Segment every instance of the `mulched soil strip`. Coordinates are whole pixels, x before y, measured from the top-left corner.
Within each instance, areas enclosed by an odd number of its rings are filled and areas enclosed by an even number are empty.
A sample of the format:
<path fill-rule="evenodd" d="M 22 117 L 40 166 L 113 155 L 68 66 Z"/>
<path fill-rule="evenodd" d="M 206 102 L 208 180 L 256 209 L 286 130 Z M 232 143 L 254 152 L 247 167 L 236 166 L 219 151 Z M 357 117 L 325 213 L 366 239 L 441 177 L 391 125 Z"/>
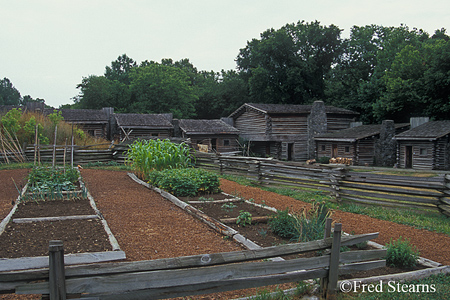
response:
<path fill-rule="evenodd" d="M 41 222 L 22 224 L 14 223 L 10 222 L 6 227 L 0 238 L 0 257 L 5 258 L 16 258 L 23 257 L 44 256 L 48 255 L 49 240 L 62 240 L 64 244 L 64 249 L 65 253 L 75 253 L 92 252 L 113 251 L 102 224 L 99 220 L 67 220 L 65 221 Z"/>
<path fill-rule="evenodd" d="M 13 218 L 24 218 L 47 217 L 67 216 L 84 215 L 94 215 L 95 211 L 91 207 L 88 199 L 76 199 L 72 200 L 59 200 L 37 201 L 28 201 L 19 203 L 17 211 L 14 213 Z"/>

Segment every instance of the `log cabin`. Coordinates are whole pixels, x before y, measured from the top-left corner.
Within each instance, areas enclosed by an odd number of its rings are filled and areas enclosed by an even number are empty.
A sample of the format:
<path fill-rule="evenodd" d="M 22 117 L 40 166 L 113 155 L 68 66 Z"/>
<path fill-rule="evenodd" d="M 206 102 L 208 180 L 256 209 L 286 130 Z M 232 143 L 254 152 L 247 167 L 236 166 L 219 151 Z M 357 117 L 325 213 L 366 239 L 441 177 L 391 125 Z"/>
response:
<path fill-rule="evenodd" d="M 353 165 L 370 166 L 387 166 L 391 167 L 395 164 L 396 152 L 396 148 L 393 139 L 394 135 L 409 129 L 409 123 L 395 124 L 393 121 L 387 120 L 381 124 L 367 125 L 362 125 L 330 133 L 320 135 L 314 138 L 316 145 L 316 159 L 320 160 L 321 157 L 335 158 L 339 157 L 351 159 Z"/>
<path fill-rule="evenodd" d="M 237 152 L 239 149 L 238 137 L 239 139 L 239 130 L 228 124 L 222 120 L 205 120 L 183 119 L 179 121 L 179 126 L 182 138 L 190 139 L 191 145 L 197 150 L 204 149 L 208 152 L 229 153 Z"/>
<path fill-rule="evenodd" d="M 76 125 L 76 126 L 92 136 L 100 138 L 108 138 L 109 130 L 109 111 L 105 108 L 100 110 L 90 109 L 61 109 L 55 111 L 61 111 L 61 114 L 65 122 Z M 47 110 L 46 108 L 45 113 L 48 114 L 53 113 L 55 110 Z"/>
<path fill-rule="evenodd" d="M 146 138 L 157 137 L 162 139 L 170 137 L 173 135 L 172 114 L 144 114 L 122 113 L 114 114 L 115 125 L 114 136 L 121 141 L 131 140 L 137 138 Z"/>
<path fill-rule="evenodd" d="M 450 170 L 450 120 L 445 120 L 443 121 L 430 121 L 395 136 L 398 145 L 397 148 L 397 162 L 399 168 L 408 168 L 428 170 Z"/>
<path fill-rule="evenodd" d="M 331 106 L 325 106 L 322 101 L 315 101 L 313 105 L 265 104 L 245 103 L 228 117 L 233 119 L 233 126 L 240 131 L 240 137 L 250 146 L 248 146 L 254 154 L 264 157 L 272 157 L 283 160 L 304 161 L 315 157 L 315 144 L 313 137 L 323 133 L 336 131 L 348 128 L 359 114 L 352 111 Z"/>

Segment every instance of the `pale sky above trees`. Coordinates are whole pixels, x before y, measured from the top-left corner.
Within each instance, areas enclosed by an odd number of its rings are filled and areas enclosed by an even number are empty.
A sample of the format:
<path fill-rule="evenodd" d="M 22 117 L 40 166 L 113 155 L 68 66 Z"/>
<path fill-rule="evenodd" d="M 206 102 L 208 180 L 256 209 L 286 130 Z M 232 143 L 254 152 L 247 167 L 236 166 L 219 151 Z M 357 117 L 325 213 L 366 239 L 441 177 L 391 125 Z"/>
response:
<path fill-rule="evenodd" d="M 199 70 L 215 71 L 235 69 L 239 49 L 244 48 L 249 40 L 259 37 L 261 33 L 270 28 L 278 29 L 286 24 L 303 20 L 310 22 L 317 20 L 324 26 L 333 24 L 343 30 L 342 37 L 347 37 L 353 25 L 363 26 L 373 24 L 385 26 L 399 26 L 404 23 L 411 28 L 416 27 L 424 30 L 431 35 L 435 30 L 443 28 L 450 30 L 450 0 L 420 0 L 382 0 L 378 1 L 336 0 L 309 1 L 287 0 L 272 1 L 262 0 L 233 0 L 225 1 L 203 0 L 184 1 L 178 0 L 155 1 L 133 0 L 126 1 L 102 0 L 61 1 L 57 0 L 24 0 L 12 1 L 0 0 L 0 78 L 8 77 L 22 95 L 45 99 L 47 104 L 57 107 L 62 104 L 73 103 L 71 99 L 79 93 L 76 87 L 86 75 L 104 75 L 106 66 L 124 53 L 138 62 L 146 60 L 160 61 L 164 58 L 172 58 L 175 62 L 186 57 Z"/>

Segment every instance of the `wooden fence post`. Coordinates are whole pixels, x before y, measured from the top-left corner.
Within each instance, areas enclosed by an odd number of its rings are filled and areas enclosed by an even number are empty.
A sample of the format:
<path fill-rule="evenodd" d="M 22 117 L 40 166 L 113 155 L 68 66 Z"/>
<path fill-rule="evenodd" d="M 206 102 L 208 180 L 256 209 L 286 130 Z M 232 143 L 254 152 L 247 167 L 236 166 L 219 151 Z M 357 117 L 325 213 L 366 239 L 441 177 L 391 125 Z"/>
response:
<path fill-rule="evenodd" d="M 322 298 L 325 298 L 328 284 L 328 277 L 322 277 L 320 281 L 320 289 L 322 296 Z M 324 239 L 331 237 L 331 232 L 332 220 L 331 218 L 327 218 L 326 220 L 324 234 Z"/>
<path fill-rule="evenodd" d="M 331 250 L 330 263 L 328 277 L 328 282 L 326 294 L 326 300 L 332 300 L 336 299 L 337 287 L 339 268 L 340 251 L 341 243 L 342 223 L 336 223 L 334 228 L 333 237 L 333 241 Z"/>
<path fill-rule="evenodd" d="M 50 300 L 65 300 L 66 298 L 65 273 L 64 268 L 64 257 L 63 242 L 60 240 L 51 240 L 49 243 L 49 282 Z"/>
<path fill-rule="evenodd" d="M 339 172 L 339 174 L 338 174 L 331 172 L 329 176 L 330 177 L 329 179 L 331 183 L 330 187 L 333 191 L 332 190 L 332 195 L 335 199 L 336 202 L 340 202 L 340 181 L 344 180 L 346 176 L 347 169 L 345 168 L 338 168 L 334 170 Z"/>
<path fill-rule="evenodd" d="M 450 197 L 450 174 L 445 174 L 443 180 L 443 191 L 442 189 L 443 194 L 440 198 L 439 196 L 439 201 L 438 208 L 440 212 L 448 217 L 450 217 L 450 200 L 449 200 L 445 198 Z"/>

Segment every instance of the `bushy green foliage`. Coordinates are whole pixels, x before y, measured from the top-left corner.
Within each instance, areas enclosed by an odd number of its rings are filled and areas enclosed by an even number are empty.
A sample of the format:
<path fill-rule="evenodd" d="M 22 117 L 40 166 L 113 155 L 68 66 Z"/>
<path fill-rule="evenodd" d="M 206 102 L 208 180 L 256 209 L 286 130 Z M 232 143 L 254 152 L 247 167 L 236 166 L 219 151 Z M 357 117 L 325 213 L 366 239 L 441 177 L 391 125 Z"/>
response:
<path fill-rule="evenodd" d="M 283 237 L 288 238 L 294 241 L 300 241 L 304 242 L 316 240 L 323 238 L 326 219 L 331 216 L 331 212 L 326 206 L 325 202 L 313 202 L 312 207 L 308 210 L 304 209 L 299 213 L 292 212 L 290 215 L 287 209 L 283 211 L 279 211 L 269 222 L 270 229 L 275 233 Z"/>
<path fill-rule="evenodd" d="M 297 233 L 295 222 L 295 218 L 291 215 L 289 213 L 288 209 L 284 209 L 286 210 L 278 211 L 275 215 L 270 218 L 269 223 L 269 228 L 276 234 L 284 238 L 288 238 L 290 239 L 294 237 Z"/>
<path fill-rule="evenodd" d="M 77 169 L 73 168 L 61 168 L 45 167 L 37 166 L 32 169 L 28 175 L 28 179 L 31 187 L 48 187 L 63 186 L 67 189 L 73 189 L 73 184 L 78 181 L 79 174 Z"/>
<path fill-rule="evenodd" d="M 220 182 L 216 174 L 202 169 L 185 168 L 183 169 L 167 169 L 160 171 L 155 170 L 148 173 L 148 179 L 149 183 L 177 196 L 194 196 L 200 193 L 214 193 L 219 191 Z"/>
<path fill-rule="evenodd" d="M 411 245 L 409 240 L 405 238 L 403 241 L 401 236 L 400 238 L 394 241 L 391 240 L 387 246 L 387 250 L 386 263 L 391 266 L 403 268 L 410 268 L 415 266 L 417 262 L 419 255 L 419 251 L 415 246 Z"/>
<path fill-rule="evenodd" d="M 130 148 L 127 152 L 127 156 L 126 161 L 138 175 L 144 177 L 152 171 L 155 170 L 160 171 L 164 169 L 183 168 L 188 168 L 191 164 L 191 156 L 189 147 L 183 143 L 179 144 L 173 143 L 168 140 L 158 140 L 137 140 L 130 145 Z"/>

